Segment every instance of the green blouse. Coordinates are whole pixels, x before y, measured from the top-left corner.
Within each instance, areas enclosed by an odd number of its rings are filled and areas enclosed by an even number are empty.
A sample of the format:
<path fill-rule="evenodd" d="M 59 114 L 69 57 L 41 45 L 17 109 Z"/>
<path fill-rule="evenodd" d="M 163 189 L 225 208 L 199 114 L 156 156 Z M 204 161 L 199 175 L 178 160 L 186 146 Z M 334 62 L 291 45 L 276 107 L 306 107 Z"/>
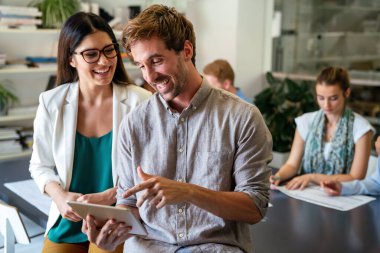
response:
<path fill-rule="evenodd" d="M 75 192 L 84 194 L 100 192 L 113 187 L 112 172 L 112 162 L 111 158 L 112 144 L 112 130 L 108 133 L 98 138 L 90 138 L 82 135 L 78 132 L 76 133 L 75 142 L 75 146 L 73 166 L 72 179 L 69 190 L 71 192 Z M 87 241 L 87 236 L 81 232 L 82 222 L 73 222 L 63 218 L 60 216 L 48 234 L 48 238 L 55 243 L 79 243 Z"/>

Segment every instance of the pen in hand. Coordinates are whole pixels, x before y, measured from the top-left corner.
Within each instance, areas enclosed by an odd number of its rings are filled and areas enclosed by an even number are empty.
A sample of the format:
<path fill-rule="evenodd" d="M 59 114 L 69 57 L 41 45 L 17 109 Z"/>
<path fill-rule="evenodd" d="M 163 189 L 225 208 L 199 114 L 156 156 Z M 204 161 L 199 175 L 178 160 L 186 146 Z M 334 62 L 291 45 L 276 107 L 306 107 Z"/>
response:
<path fill-rule="evenodd" d="M 274 175 L 270 177 L 270 183 L 276 185 L 278 185 L 280 183 L 281 179 L 281 177 L 277 175 Z"/>

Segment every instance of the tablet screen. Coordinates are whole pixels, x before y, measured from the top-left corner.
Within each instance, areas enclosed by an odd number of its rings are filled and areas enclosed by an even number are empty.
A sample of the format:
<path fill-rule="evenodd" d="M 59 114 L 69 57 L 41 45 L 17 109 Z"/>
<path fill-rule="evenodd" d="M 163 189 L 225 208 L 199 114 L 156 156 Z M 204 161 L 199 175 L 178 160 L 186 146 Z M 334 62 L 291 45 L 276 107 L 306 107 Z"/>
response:
<path fill-rule="evenodd" d="M 109 219 L 114 219 L 119 222 L 123 222 L 127 225 L 132 227 L 130 233 L 140 235 L 148 235 L 144 227 L 141 223 L 135 216 L 130 209 L 118 208 L 118 207 L 103 205 L 85 203 L 73 201 L 67 201 L 68 205 L 70 205 L 77 214 L 81 216 L 82 219 L 85 219 L 88 214 L 92 215 L 96 220 L 101 221 L 105 221 Z"/>

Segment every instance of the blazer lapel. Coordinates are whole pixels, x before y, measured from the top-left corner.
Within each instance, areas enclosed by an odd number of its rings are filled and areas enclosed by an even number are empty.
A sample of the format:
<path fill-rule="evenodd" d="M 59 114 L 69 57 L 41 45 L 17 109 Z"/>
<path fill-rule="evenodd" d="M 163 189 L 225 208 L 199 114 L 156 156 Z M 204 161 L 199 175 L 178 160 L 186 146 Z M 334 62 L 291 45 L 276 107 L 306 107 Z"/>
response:
<path fill-rule="evenodd" d="M 118 134 L 119 128 L 121 121 L 125 115 L 126 115 L 129 110 L 130 106 L 127 104 L 128 98 L 127 89 L 120 87 L 117 85 L 113 85 L 113 122 L 112 145 L 112 172 L 114 185 L 116 185 L 117 179 L 116 168 L 117 154 L 117 150 L 116 150 Z"/>
<path fill-rule="evenodd" d="M 74 158 L 75 138 L 76 131 L 77 127 L 78 100 L 79 91 L 79 87 L 78 83 L 71 84 L 67 94 L 65 103 L 63 107 L 63 123 L 64 127 L 63 132 L 63 136 L 65 144 L 65 155 L 66 181 L 66 185 L 65 187 L 67 191 L 70 184 L 72 178 L 73 162 Z"/>

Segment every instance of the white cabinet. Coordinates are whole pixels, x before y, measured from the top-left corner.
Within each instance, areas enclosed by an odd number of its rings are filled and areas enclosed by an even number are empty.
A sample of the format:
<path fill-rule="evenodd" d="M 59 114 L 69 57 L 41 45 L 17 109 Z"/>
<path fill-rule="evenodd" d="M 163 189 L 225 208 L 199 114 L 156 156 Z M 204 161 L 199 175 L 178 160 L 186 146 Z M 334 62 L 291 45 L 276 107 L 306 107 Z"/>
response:
<path fill-rule="evenodd" d="M 286 76 L 292 79 L 314 81 L 318 72 L 326 66 L 340 66 L 348 69 L 351 77 L 351 93 L 349 104 L 354 110 L 366 117 L 375 127 L 379 136 L 380 132 L 380 107 L 379 103 L 380 95 L 380 0 L 276 0 L 275 10 L 282 12 L 282 35 L 274 40 L 274 63 L 273 68 L 275 76 L 281 78 Z"/>
<path fill-rule="evenodd" d="M 277 41 L 274 53 L 276 54 L 278 62 L 275 70 L 279 71 L 316 73 L 322 68 L 328 65 L 339 65 L 350 70 L 364 71 L 380 69 L 380 1 L 376 0 L 311 0 L 278 0 L 276 8 L 283 13 L 282 31 L 282 35 Z"/>

